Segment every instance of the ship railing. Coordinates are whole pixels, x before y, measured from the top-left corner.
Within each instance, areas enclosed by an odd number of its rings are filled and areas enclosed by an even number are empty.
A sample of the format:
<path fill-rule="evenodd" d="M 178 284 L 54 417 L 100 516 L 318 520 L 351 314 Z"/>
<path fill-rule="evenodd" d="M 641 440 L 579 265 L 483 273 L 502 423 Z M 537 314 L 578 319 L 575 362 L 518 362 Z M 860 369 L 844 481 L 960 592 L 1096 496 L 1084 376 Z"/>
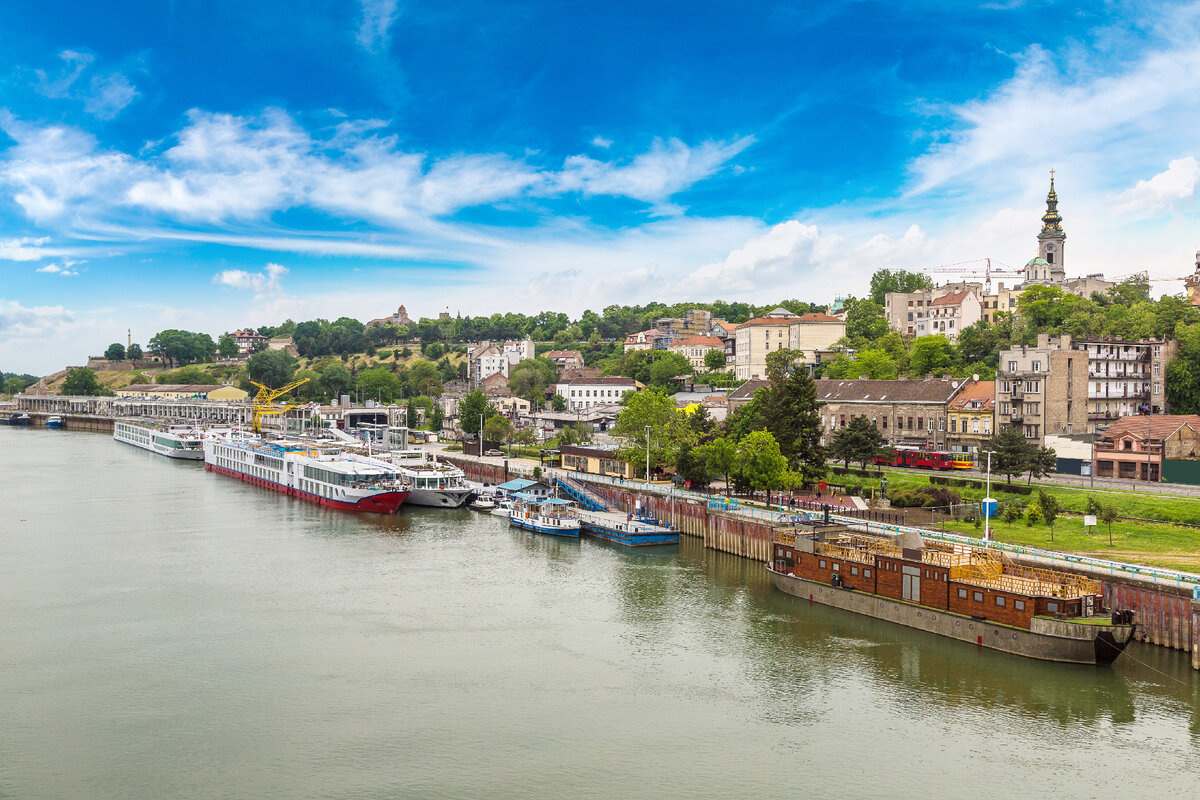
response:
<path fill-rule="evenodd" d="M 871 565 L 873 565 L 875 557 L 874 553 L 856 548 L 828 542 L 819 542 L 814 544 L 814 550 L 816 554 L 838 559 Z"/>

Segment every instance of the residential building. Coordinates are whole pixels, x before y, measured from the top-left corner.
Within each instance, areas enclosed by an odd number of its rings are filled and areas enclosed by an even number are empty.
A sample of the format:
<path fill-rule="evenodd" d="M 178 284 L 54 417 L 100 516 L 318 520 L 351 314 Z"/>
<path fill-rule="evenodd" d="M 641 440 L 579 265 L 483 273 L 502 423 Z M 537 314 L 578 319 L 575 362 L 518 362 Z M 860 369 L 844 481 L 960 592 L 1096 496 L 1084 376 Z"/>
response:
<path fill-rule="evenodd" d="M 514 366 L 521 361 L 534 358 L 535 348 L 533 341 L 529 339 L 519 340 L 506 341 L 501 350 L 509 362 L 509 366 Z"/>
<path fill-rule="evenodd" d="M 1194 483 L 1200 480 L 1200 415 L 1147 415 L 1121 417 L 1095 443 L 1094 466 L 1095 474 L 1102 477 Z"/>
<path fill-rule="evenodd" d="M 1097 339 L 1093 340 L 1074 340 L 1071 347 L 1088 355 L 1088 419 L 1092 426 L 1104 426 L 1121 417 L 1146 412 L 1159 415 L 1168 413 L 1165 391 L 1167 367 L 1178 351 L 1178 343 L 1174 341 L 1144 340 Z"/>
<path fill-rule="evenodd" d="M 1114 282 L 1105 280 L 1102 274 L 1094 273 L 1086 276 L 1067 280 L 1060 286 L 1065 292 L 1089 299 L 1093 293 L 1103 294 L 1118 284 Z"/>
<path fill-rule="evenodd" d="M 982 305 L 977 294 L 973 290 L 966 289 L 941 295 L 929 301 L 924 318 L 915 321 L 915 336 L 942 335 L 953 341 L 962 329 L 979 321 L 982 317 Z"/>
<path fill-rule="evenodd" d="M 544 353 L 542 357 L 553 361 L 561 376 L 563 370 L 582 370 L 585 366 L 583 354 L 577 350 L 551 350 Z"/>
<path fill-rule="evenodd" d="M 738 326 L 736 332 L 735 357 L 735 379 L 744 380 L 766 377 L 766 357 L 770 352 L 791 346 L 790 332 L 791 324 L 799 319 L 795 314 L 783 308 L 777 308 L 763 317 L 752 319 Z"/>
<path fill-rule="evenodd" d="M 478 389 L 490 397 L 511 396 L 512 392 L 509 388 L 509 380 L 507 376 L 500 372 L 496 372 L 482 379 L 479 384 Z"/>
<path fill-rule="evenodd" d="M 1014 425 L 1028 438 L 1042 445 L 1046 434 L 1082 433 L 1090 430 L 1087 414 L 1088 382 L 1088 354 L 1071 349 L 1070 336 L 1053 337 L 1039 333 L 1037 347 L 1022 347 L 1001 351 L 996 379 L 996 426 Z"/>
<path fill-rule="evenodd" d="M 492 375 L 499 373 L 507 378 L 509 365 L 509 357 L 498 347 L 486 341 L 478 344 L 469 351 L 468 358 L 468 384 L 473 388 L 478 388 L 484 379 Z"/>
<path fill-rule="evenodd" d="M 658 342 L 665 336 L 662 332 L 655 329 L 649 329 L 631 335 L 626 337 L 623 345 L 626 350 L 638 350 L 663 349 L 658 347 Z"/>
<path fill-rule="evenodd" d="M 623 376 L 611 376 L 594 378 L 577 378 L 570 381 L 557 384 L 555 388 L 556 393 L 562 396 L 567 401 L 567 411 L 577 412 L 609 404 L 619 403 L 625 391 L 638 390 L 638 384 L 631 378 Z"/>
<path fill-rule="evenodd" d="M 693 367 L 697 372 L 705 372 L 709 371 L 705 363 L 705 358 L 708 352 L 714 350 L 719 350 L 724 358 L 725 344 L 719 337 L 696 335 L 677 340 L 668 346 L 668 351 L 686 356 Z"/>
<path fill-rule="evenodd" d="M 754 397 L 758 390 L 769 386 L 770 382 L 765 379 L 752 379 L 747 381 L 727 395 L 728 414 L 732 415 L 750 402 Z"/>
<path fill-rule="evenodd" d="M 923 290 L 915 292 L 906 293 L 900 292 L 890 292 L 885 295 L 884 313 L 889 325 L 894 330 L 906 335 L 913 336 L 917 335 L 917 325 L 925 319 L 929 304 L 932 300 L 932 292 Z"/>
<path fill-rule="evenodd" d="M 630 464 L 619 457 L 616 451 L 595 446 L 565 445 L 560 447 L 562 467 L 567 470 L 588 474 L 613 476 L 628 479 L 635 478 L 634 469 Z"/>
<path fill-rule="evenodd" d="M 660 318 L 655 321 L 655 328 L 666 336 L 672 341 L 692 336 L 707 335 L 713 318 L 709 311 L 701 309 L 691 309 L 686 312 L 683 318 Z"/>
<path fill-rule="evenodd" d="M 994 426 L 995 392 L 995 381 L 966 380 L 950 401 L 948 409 L 949 427 L 949 450 L 960 452 L 976 453 L 988 438 L 992 437 Z"/>
<path fill-rule="evenodd" d="M 801 315 L 789 324 L 789 336 L 790 348 L 803 352 L 803 363 L 811 367 L 834 356 L 833 345 L 845 336 L 845 320 L 822 312 L 813 312 Z"/>
<path fill-rule="evenodd" d="M 280 338 L 273 338 L 268 341 L 267 345 L 267 349 L 274 350 L 281 350 L 294 357 L 299 357 L 299 352 L 292 337 L 282 337 Z"/>
<path fill-rule="evenodd" d="M 249 396 L 247 392 L 231 385 L 209 384 L 132 384 L 115 390 L 115 396 L 178 399 L 200 399 L 230 401 L 246 400 Z"/>
<path fill-rule="evenodd" d="M 909 445 L 942 450 L 948 449 L 947 419 L 949 403 L 961 387 L 963 381 L 947 379 L 853 380 L 817 379 L 816 383 L 817 397 L 823 404 L 820 413 L 823 431 L 822 444 L 829 444 L 834 433 L 847 425 L 855 416 L 866 416 L 891 445 Z"/>
<path fill-rule="evenodd" d="M 269 340 L 267 336 L 258 333 L 250 330 L 239 330 L 229 334 L 238 348 L 240 353 L 244 355 L 248 353 L 255 352 L 266 344 Z"/>
<path fill-rule="evenodd" d="M 737 325 L 718 318 L 712 318 L 707 334 L 711 336 L 715 336 L 724 340 L 734 337 Z"/>
<path fill-rule="evenodd" d="M 1006 288 L 1004 282 L 998 282 L 996 294 L 987 294 L 982 296 L 982 320 L 991 324 L 996 321 L 998 312 L 1007 312 L 1015 315 L 1017 311 L 1017 303 L 1023 290 L 1015 288 Z"/>

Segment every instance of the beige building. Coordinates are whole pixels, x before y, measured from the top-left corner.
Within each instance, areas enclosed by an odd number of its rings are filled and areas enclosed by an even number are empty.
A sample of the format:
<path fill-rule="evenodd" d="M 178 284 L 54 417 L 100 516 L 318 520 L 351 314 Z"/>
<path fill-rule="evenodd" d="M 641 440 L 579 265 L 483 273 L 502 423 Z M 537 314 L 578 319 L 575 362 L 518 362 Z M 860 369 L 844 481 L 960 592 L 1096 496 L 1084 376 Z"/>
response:
<path fill-rule="evenodd" d="M 237 401 L 249 399 L 248 393 L 232 385 L 200 384 L 133 384 L 114 390 L 117 397 L 134 397 L 180 399 L 191 399 L 198 398 L 210 400 Z"/>
<path fill-rule="evenodd" d="M 799 317 L 784 308 L 776 308 L 764 317 L 752 319 L 738 326 L 735 337 L 735 378 L 739 380 L 747 380 L 766 377 L 766 356 L 771 352 L 791 346 L 790 331 L 792 323 L 798 321 Z"/>
<path fill-rule="evenodd" d="M 650 329 L 627 336 L 624 342 L 624 349 L 633 351 L 654 349 L 657 343 L 664 335 L 662 332 L 655 329 Z"/>
<path fill-rule="evenodd" d="M 1088 398 L 1088 361 L 1086 353 L 1071 349 L 1070 337 L 1060 338 L 1039 334 L 1037 347 L 1022 347 L 1001 351 L 996 379 L 996 426 L 1014 425 L 1027 437 L 1043 445 L 1046 434 L 1084 433 L 1090 431 L 1087 412 Z"/>
<path fill-rule="evenodd" d="M 998 312 L 1007 312 L 1015 315 L 1017 311 L 1017 304 L 1022 290 L 1015 288 L 1006 288 L 1004 282 L 998 282 L 996 294 L 987 294 L 982 297 L 982 318 L 985 322 L 992 323 L 996 321 Z"/>
<path fill-rule="evenodd" d="M 693 368 L 698 372 L 705 372 L 709 371 L 705 364 L 705 358 L 708 352 L 714 350 L 720 351 L 724 355 L 724 342 L 719 338 L 712 336 L 691 336 L 671 344 L 667 349 L 671 352 L 680 354 L 688 358 Z"/>
<path fill-rule="evenodd" d="M 994 432 L 995 382 L 969 380 L 964 382 L 949 404 L 948 409 L 949 424 L 948 449 L 959 452 L 977 453 L 984 443 Z"/>
<path fill-rule="evenodd" d="M 822 361 L 824 356 L 830 355 L 834 344 L 845 336 L 845 323 L 843 319 L 820 312 L 812 312 L 800 316 L 789 325 L 790 348 L 803 352 L 803 363 L 813 365 Z"/>
<path fill-rule="evenodd" d="M 1151 340 L 1133 341 L 1111 339 L 1107 340 L 1076 340 L 1071 343 L 1074 350 L 1087 353 L 1088 367 L 1088 415 L 1090 424 L 1104 426 L 1122 417 L 1146 412 L 1157 415 L 1168 413 L 1165 392 L 1165 380 L 1168 365 L 1178 352 L 1178 343 L 1174 341 Z"/>
<path fill-rule="evenodd" d="M 822 444 L 828 445 L 836 431 L 846 426 L 855 416 L 866 416 L 891 445 L 907 445 L 944 450 L 949 449 L 947 437 L 948 404 L 964 382 L 959 380 L 937 379 L 915 380 L 879 380 L 863 379 L 851 380 L 817 379 L 817 397 L 823 404 L 820 413 L 823 431 Z"/>
<path fill-rule="evenodd" d="M 942 335 L 953 341 L 962 329 L 979 321 L 982 317 L 982 305 L 977 294 L 971 289 L 956 290 L 934 298 L 927 305 L 924 319 L 918 320 L 915 326 L 915 336 Z"/>

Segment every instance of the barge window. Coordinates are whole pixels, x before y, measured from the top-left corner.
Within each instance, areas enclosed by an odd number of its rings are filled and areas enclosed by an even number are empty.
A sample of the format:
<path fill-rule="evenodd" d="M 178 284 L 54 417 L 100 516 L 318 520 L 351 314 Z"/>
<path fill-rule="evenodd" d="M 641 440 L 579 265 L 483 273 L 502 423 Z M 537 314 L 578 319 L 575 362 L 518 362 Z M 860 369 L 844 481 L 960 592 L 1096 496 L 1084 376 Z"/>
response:
<path fill-rule="evenodd" d="M 1025 602 L 1022 600 L 1014 600 L 1014 606 L 1015 610 L 1021 611 L 1025 610 Z"/>
<path fill-rule="evenodd" d="M 822 560 L 819 561 L 819 565 L 823 570 L 826 566 L 826 561 L 822 559 Z"/>
<path fill-rule="evenodd" d="M 997 606 L 1002 607 L 1006 606 L 1006 598 L 1002 596 L 995 596 L 995 602 Z"/>
<path fill-rule="evenodd" d="M 869 569 L 864 569 L 863 571 L 863 575 L 866 579 L 871 577 L 871 570 Z"/>
<path fill-rule="evenodd" d="M 983 594 L 980 592 L 973 592 L 973 598 L 975 602 L 983 602 Z"/>
<path fill-rule="evenodd" d="M 1047 602 L 1047 610 L 1050 612 L 1058 612 L 1059 606 L 1057 602 Z"/>
<path fill-rule="evenodd" d="M 857 575 L 858 573 L 858 569 L 856 566 L 852 566 L 851 569 L 851 574 L 853 575 Z"/>
<path fill-rule="evenodd" d="M 963 588 L 958 588 L 958 597 L 964 600 L 967 596 L 967 590 Z"/>
<path fill-rule="evenodd" d="M 835 561 L 832 565 L 832 570 L 836 572 L 840 572 L 840 564 L 836 562 Z"/>

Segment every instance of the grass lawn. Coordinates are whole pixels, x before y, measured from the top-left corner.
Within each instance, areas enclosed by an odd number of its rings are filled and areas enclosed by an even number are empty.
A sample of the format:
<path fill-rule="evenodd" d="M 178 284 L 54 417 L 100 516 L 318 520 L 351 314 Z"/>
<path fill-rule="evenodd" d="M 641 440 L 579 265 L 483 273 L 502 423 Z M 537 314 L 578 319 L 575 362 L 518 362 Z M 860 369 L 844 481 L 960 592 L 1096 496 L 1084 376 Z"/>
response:
<path fill-rule="evenodd" d="M 1063 517 L 1056 521 L 1052 542 L 1048 525 L 1040 524 L 1029 527 L 1024 519 L 1010 524 L 995 519 L 992 529 L 995 540 L 1107 559 L 1200 573 L 1200 530 L 1180 527 L 1171 524 L 1118 522 L 1112 526 L 1112 543 L 1110 547 L 1107 527 L 1102 525 L 1086 529 L 1081 517 Z M 982 529 L 966 522 L 946 522 L 946 530 L 978 538 L 982 536 Z"/>

